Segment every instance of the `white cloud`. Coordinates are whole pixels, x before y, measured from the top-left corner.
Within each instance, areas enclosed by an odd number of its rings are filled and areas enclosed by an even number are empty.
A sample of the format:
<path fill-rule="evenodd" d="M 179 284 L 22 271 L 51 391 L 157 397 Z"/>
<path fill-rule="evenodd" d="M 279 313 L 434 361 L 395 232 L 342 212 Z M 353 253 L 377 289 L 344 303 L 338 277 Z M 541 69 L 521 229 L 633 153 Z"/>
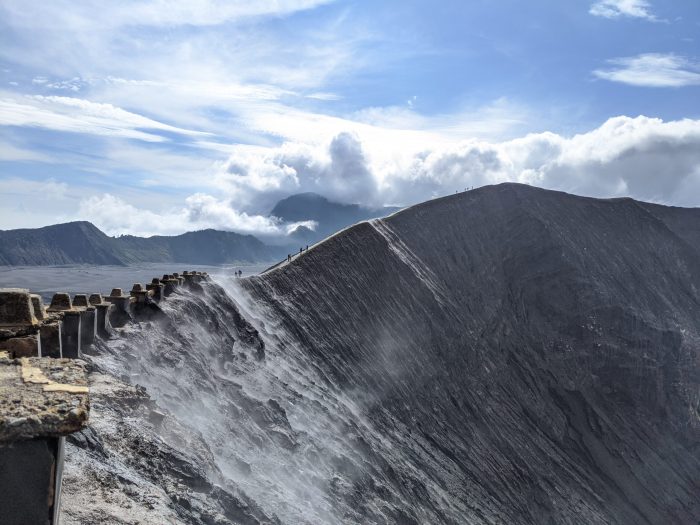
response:
<path fill-rule="evenodd" d="M 685 120 L 669 122 L 645 117 L 616 117 L 590 132 L 570 137 L 549 133 L 530 134 L 513 140 L 498 142 L 472 140 L 455 143 L 427 143 L 420 147 L 393 142 L 392 151 L 386 152 L 386 143 L 375 143 L 371 138 L 353 133 L 338 134 L 331 142 L 320 144 L 287 143 L 277 148 L 256 148 L 237 151 L 222 168 L 219 178 L 222 189 L 240 202 L 251 202 L 263 210 L 278 198 L 293 192 L 314 191 L 341 201 L 380 204 L 409 204 L 469 187 L 510 181 L 526 183 L 588 195 L 604 197 L 630 195 L 637 198 L 681 205 L 700 206 L 700 120 Z"/>
<path fill-rule="evenodd" d="M 154 201 L 152 195 L 135 193 L 129 200 L 113 194 L 90 194 L 89 190 L 51 181 L 38 183 L 17 179 L 10 183 L 0 181 L 0 190 L 17 193 L 16 201 L 32 205 L 35 192 L 47 189 L 61 197 L 51 201 L 50 210 L 54 217 L 90 220 L 110 234 L 129 233 L 140 235 L 173 234 L 207 228 L 235 231 L 279 239 L 297 225 L 284 224 L 266 215 L 276 201 L 292 193 L 312 191 L 343 202 L 408 205 L 469 187 L 511 181 L 598 197 L 631 196 L 638 199 L 675 205 L 700 206 L 700 120 L 665 121 L 646 117 L 617 117 L 588 132 L 569 137 L 547 132 L 527 135 L 507 141 L 476 140 L 403 144 L 400 140 L 376 143 L 372 133 L 342 132 L 326 142 L 288 142 L 275 147 L 237 146 L 228 161 L 221 163 L 206 192 L 197 192 L 182 200 Z M 82 201 L 77 214 L 76 193 Z"/>
<path fill-rule="evenodd" d="M 161 136 L 141 130 L 157 130 L 193 136 L 207 136 L 211 134 L 171 126 L 125 110 L 110 104 L 98 103 L 82 99 L 68 97 L 35 95 L 23 97 L 19 100 L 7 96 L 0 99 L 0 125 L 38 127 L 55 130 L 135 139 L 151 142 L 160 142 L 168 140 Z"/>
<path fill-rule="evenodd" d="M 593 15 L 612 19 L 620 17 L 627 17 L 640 18 L 652 21 L 659 21 L 650 11 L 651 4 L 645 0 L 600 0 L 592 4 L 589 11 Z"/>
<path fill-rule="evenodd" d="M 340 95 L 334 93 L 326 92 L 314 92 L 306 95 L 307 98 L 326 101 L 335 101 L 343 99 Z"/>
<path fill-rule="evenodd" d="M 392 106 L 365 109 L 344 114 L 324 112 L 324 108 L 353 108 L 356 99 L 336 103 L 338 86 L 352 87 L 352 71 L 368 75 L 381 68 L 385 72 L 400 51 L 369 45 L 378 39 L 356 22 L 346 25 L 342 16 L 325 10 L 312 21 L 295 21 L 293 35 L 278 23 L 260 24 L 259 16 L 277 17 L 324 4 L 325 0 L 203 1 L 128 0 L 118 3 L 57 1 L 41 4 L 7 0 L 0 5 L 0 19 L 13 35 L 0 50 L 0 60 L 20 65 L 34 81 L 21 87 L 47 96 L 24 96 L 0 91 L 0 123 L 98 135 L 99 152 L 68 151 L 77 141 L 66 139 L 67 146 L 41 149 L 41 157 L 31 158 L 32 132 L 20 133 L 0 149 L 16 160 L 47 160 L 101 176 L 84 183 L 80 196 L 93 196 L 85 205 L 110 232 L 175 233 L 207 226 L 270 235 L 283 234 L 287 227 L 264 217 L 278 199 L 299 191 L 316 191 L 337 200 L 377 204 L 408 204 L 469 186 L 512 180 L 603 196 L 625 194 L 677 203 L 691 202 L 697 178 L 697 121 L 662 122 L 652 119 L 614 119 L 597 129 L 572 138 L 549 133 L 522 136 L 528 129 L 546 129 L 540 117 L 504 98 L 480 108 L 458 107 L 448 114 L 422 115 L 417 108 L 428 105 L 405 93 Z M 599 78 L 636 85 L 675 86 L 698 84 L 699 69 L 689 60 L 673 55 L 650 54 L 617 60 L 593 73 Z M 648 3 L 632 0 L 596 1 L 590 12 L 599 16 L 656 19 Z M 137 215 L 103 212 L 132 206 Z M 48 96 L 80 92 L 80 98 Z M 120 202 L 104 198 L 105 191 Z"/>
<path fill-rule="evenodd" d="M 184 206 L 161 212 L 137 207 L 111 194 L 94 195 L 81 201 L 79 211 L 75 218 L 91 221 L 108 235 L 117 235 L 126 233 L 140 236 L 171 235 L 210 228 L 247 234 L 252 233 L 263 238 L 282 238 L 294 228 L 301 225 L 313 228 L 315 224 L 308 222 L 285 224 L 274 218 L 237 211 L 229 200 L 221 200 L 206 194 L 198 193 L 192 195 L 185 200 Z"/>
<path fill-rule="evenodd" d="M 52 162 L 51 157 L 39 151 L 27 148 L 20 147 L 8 141 L 6 141 L 0 138 L 0 159 L 5 162 L 16 161 Z"/>
<path fill-rule="evenodd" d="M 74 211 L 77 201 L 74 194 L 66 183 L 50 178 L 39 179 L 35 180 L 6 175 L 0 178 L 0 195 L 2 195 L 2 206 L 0 206 L 0 224 L 3 229 L 26 228 L 40 227 L 68 220 Z M 0 157 L 6 152 L 0 147 Z"/>
<path fill-rule="evenodd" d="M 107 3 L 96 0 L 87 0 L 79 3 L 69 0 L 56 0 L 46 3 L 29 3 L 18 0 L 4 0 L 3 7 L 7 16 L 11 16 L 17 23 L 31 24 L 41 19 L 48 25 L 51 20 L 68 28 L 84 30 L 88 28 L 99 30 L 109 27 L 137 26 L 168 27 L 184 25 L 195 26 L 217 25 L 248 18 L 264 16 L 283 16 L 309 9 L 328 3 L 333 0 L 257 0 L 253 2 L 246 0 L 129 0 L 112 3 Z"/>
<path fill-rule="evenodd" d="M 33 194 L 37 200 L 66 199 L 69 193 L 69 186 L 64 182 L 57 181 L 53 178 L 48 178 L 40 180 L 29 180 L 16 177 L 5 178 L 0 180 L 0 187 L 4 196 L 13 200 L 17 196 L 22 196 L 28 194 Z"/>
<path fill-rule="evenodd" d="M 679 87 L 695 85 L 700 85 L 700 66 L 683 57 L 672 54 L 649 53 L 631 57 L 614 59 L 609 61 L 614 67 L 610 69 L 594 71 L 594 75 L 602 79 L 636 86 L 653 87 Z"/>

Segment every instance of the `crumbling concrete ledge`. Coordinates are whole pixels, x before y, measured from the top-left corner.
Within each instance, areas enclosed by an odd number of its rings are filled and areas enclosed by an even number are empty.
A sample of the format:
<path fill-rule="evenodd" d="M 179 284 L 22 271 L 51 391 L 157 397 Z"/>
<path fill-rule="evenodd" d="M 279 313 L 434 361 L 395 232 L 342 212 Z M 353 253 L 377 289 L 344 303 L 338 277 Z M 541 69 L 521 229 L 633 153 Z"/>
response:
<path fill-rule="evenodd" d="M 89 414 L 89 400 L 85 362 L 69 359 L 29 358 L 9 359 L 0 352 L 0 446 L 4 443 L 35 438 L 64 436 L 80 430 L 87 425 Z"/>

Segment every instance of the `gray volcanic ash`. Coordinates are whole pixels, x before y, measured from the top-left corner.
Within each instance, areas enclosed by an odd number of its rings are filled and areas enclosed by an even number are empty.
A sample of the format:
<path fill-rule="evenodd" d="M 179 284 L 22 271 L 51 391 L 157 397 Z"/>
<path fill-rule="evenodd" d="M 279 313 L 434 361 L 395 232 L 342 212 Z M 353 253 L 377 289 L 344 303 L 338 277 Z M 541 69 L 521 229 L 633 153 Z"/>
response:
<path fill-rule="evenodd" d="M 132 391 L 121 381 L 144 386 L 132 403 L 105 395 L 93 406 L 93 441 L 76 439 L 69 453 L 63 511 L 68 523 L 86 522 L 78 501 L 89 493 L 109 524 L 120 518 L 111 501 L 128 501 L 135 511 L 185 523 L 519 523 L 621 523 L 686 524 L 700 521 L 700 253 L 697 248 L 700 211 L 663 208 L 626 199 L 596 200 L 507 183 L 427 202 L 382 219 L 354 225 L 268 273 L 245 279 L 203 284 L 201 293 L 181 290 L 161 305 L 164 317 L 127 325 L 116 338 L 99 344 L 93 362 L 93 381 L 105 385 L 120 379 L 118 391 Z M 120 464 L 120 477 L 91 486 L 111 461 Z M 139 428 L 149 446 L 129 446 Z M 154 424 L 152 410 L 166 414 Z"/>

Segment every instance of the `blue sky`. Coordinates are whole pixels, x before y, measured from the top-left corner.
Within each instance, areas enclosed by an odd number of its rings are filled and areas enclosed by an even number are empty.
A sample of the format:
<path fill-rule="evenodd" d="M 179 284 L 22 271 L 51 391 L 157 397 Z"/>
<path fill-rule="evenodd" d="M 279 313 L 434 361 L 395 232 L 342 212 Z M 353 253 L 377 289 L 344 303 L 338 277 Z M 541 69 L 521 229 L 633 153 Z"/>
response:
<path fill-rule="evenodd" d="M 594 196 L 627 195 L 656 202 L 700 206 L 700 7 L 698 1 L 588 0 L 499 0 L 350 2 L 322 0 L 262 0 L 254 2 L 205 0 L 51 1 L 4 0 L 0 12 L 0 229 L 32 227 L 75 219 L 88 219 L 109 233 L 168 234 L 210 227 L 279 238 L 292 228 L 266 216 L 278 198 L 302 191 L 315 191 L 333 199 L 368 204 L 409 204 L 471 186 L 512 180 Z"/>

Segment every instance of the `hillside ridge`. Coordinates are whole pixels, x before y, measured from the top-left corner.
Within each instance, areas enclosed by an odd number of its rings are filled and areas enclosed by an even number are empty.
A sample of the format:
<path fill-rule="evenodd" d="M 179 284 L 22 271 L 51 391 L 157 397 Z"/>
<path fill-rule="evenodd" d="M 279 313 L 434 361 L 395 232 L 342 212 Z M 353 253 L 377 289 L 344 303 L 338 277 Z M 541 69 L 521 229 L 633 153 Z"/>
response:
<path fill-rule="evenodd" d="M 384 219 L 361 222 L 321 242 L 291 262 L 240 283 L 261 308 L 297 341 L 286 348 L 298 348 L 333 387 L 360 397 L 367 408 L 364 417 L 386 444 L 374 442 L 354 467 L 397 496 L 408 493 L 419 478 L 395 479 L 384 475 L 388 466 L 372 469 L 363 465 L 390 465 L 405 472 L 420 472 L 421 504 L 411 508 L 405 521 L 419 523 L 694 523 L 700 519 L 700 255 L 691 243 L 699 210 L 670 210 L 630 199 L 594 199 L 508 183 L 447 196 L 409 207 Z M 382 523 L 374 491 L 357 486 L 350 508 L 358 508 L 357 522 Z"/>

